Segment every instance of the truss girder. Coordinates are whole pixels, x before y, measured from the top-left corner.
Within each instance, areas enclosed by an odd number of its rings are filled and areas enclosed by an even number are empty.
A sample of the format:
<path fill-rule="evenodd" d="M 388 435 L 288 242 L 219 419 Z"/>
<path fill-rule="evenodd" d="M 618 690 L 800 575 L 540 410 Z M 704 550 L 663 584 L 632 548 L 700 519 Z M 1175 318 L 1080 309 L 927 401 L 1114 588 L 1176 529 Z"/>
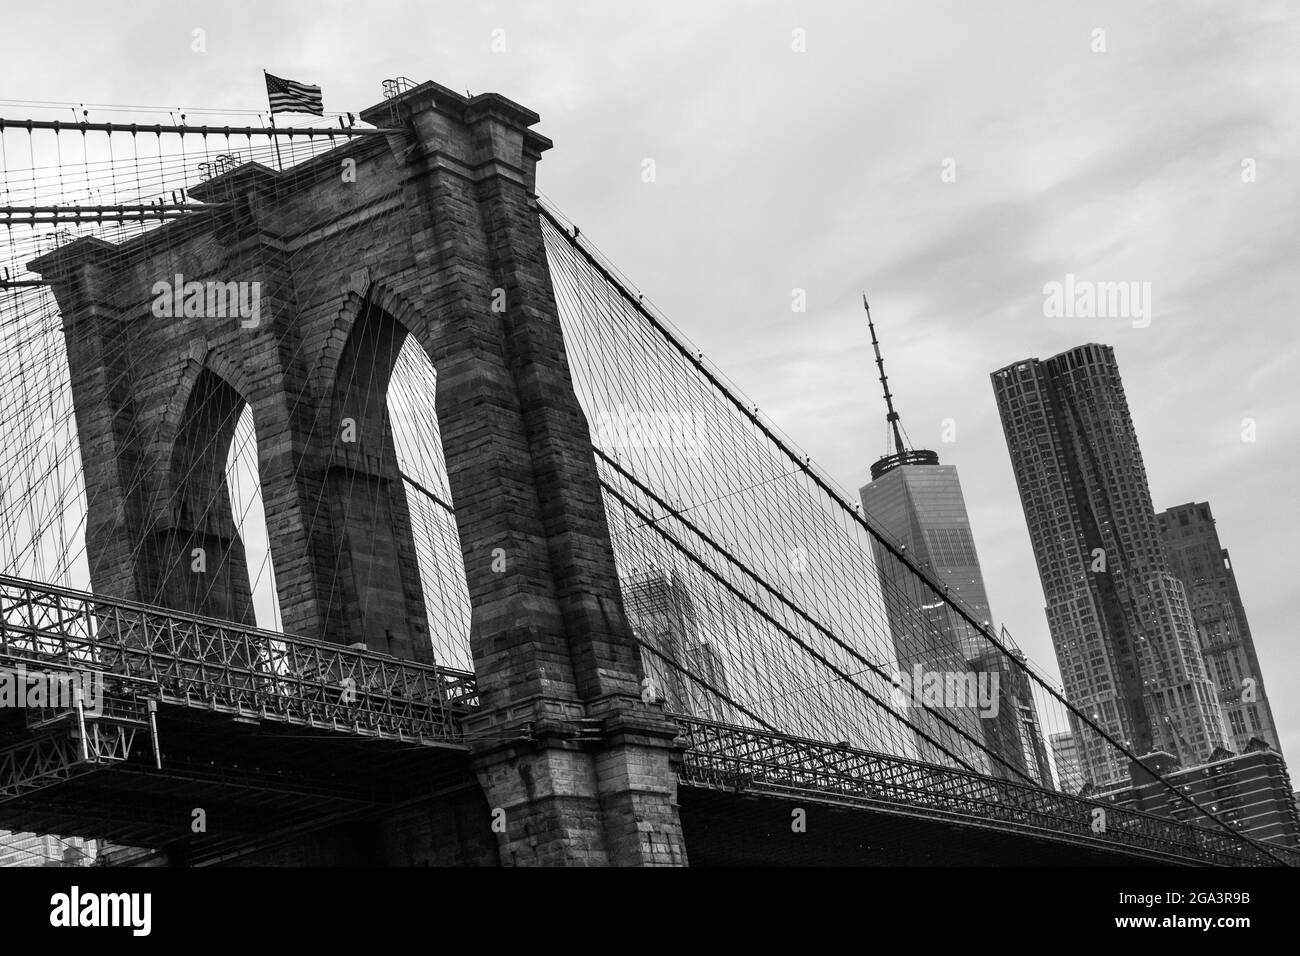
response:
<path fill-rule="evenodd" d="M 684 785 L 716 789 L 749 790 L 831 803 L 857 805 L 910 815 L 970 822 L 975 825 L 1029 833 L 1104 850 L 1128 852 L 1165 861 L 1234 865 L 1270 863 L 1258 849 L 1231 834 L 1017 783 L 887 755 L 690 718 L 680 718 L 687 748 L 679 778 Z M 1097 808 L 1105 810 L 1104 819 L 1094 814 Z"/>
<path fill-rule="evenodd" d="M 101 768 L 105 764 L 126 761 L 134 742 L 137 728 L 117 723 L 87 722 L 84 737 L 78 728 L 45 732 L 0 751 L 0 802 L 5 802 L 66 781 Z"/>
<path fill-rule="evenodd" d="M 176 705 L 351 734 L 446 744 L 461 743 L 458 717 L 476 700 L 472 674 L 410 662 L 358 650 L 90 595 L 0 575 L 0 658 L 99 670 L 121 677 L 143 679 L 154 685 L 158 700 Z"/>

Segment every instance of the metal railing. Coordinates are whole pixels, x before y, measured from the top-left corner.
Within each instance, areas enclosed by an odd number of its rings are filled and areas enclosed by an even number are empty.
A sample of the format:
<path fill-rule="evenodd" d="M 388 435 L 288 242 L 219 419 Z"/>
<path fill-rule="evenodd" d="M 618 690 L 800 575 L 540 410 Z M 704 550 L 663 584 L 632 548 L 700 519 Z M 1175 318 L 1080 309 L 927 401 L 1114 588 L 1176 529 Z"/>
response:
<path fill-rule="evenodd" d="M 474 699 L 474 679 L 471 673 L 397 659 L 371 652 L 148 606 L 0 575 L 0 661 L 27 662 L 41 666 L 93 670 L 151 681 L 161 702 L 355 734 L 446 744 L 461 744 L 459 717 Z"/>
<path fill-rule="evenodd" d="M 745 790 L 852 805 L 929 818 L 946 818 L 988 828 L 1027 834 L 1102 850 L 1129 852 L 1163 862 L 1186 862 L 1241 866 L 1300 862 L 1300 854 L 1270 845 L 1267 854 L 1246 839 L 1230 833 L 1000 779 L 873 752 L 693 718 L 679 717 L 687 746 L 679 779 L 684 785 L 726 790 Z"/>

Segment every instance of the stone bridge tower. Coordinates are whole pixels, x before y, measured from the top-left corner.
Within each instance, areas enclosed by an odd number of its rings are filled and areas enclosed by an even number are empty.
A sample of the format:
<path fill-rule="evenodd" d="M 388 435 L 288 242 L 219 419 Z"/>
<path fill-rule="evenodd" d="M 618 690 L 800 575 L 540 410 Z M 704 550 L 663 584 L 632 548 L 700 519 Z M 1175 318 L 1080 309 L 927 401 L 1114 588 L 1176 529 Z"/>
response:
<path fill-rule="evenodd" d="M 31 264 L 51 284 L 62 313 L 88 500 L 87 551 L 96 592 L 252 624 L 249 577 L 222 472 L 236 421 L 246 404 L 254 410 L 261 489 L 285 631 L 425 662 L 433 657 L 407 505 L 393 450 L 384 397 L 400 345 L 412 335 L 437 371 L 436 407 L 472 609 L 471 650 L 483 707 L 469 726 L 473 765 L 488 809 L 505 811 L 497 848 L 504 864 L 685 864 L 671 756 L 675 727 L 658 706 L 641 702 L 641 661 L 624 614 L 588 429 L 571 382 L 534 196 L 535 166 L 551 142 L 530 129 L 539 117 L 497 94 L 466 97 L 427 82 L 361 114 L 393 134 L 366 136 L 280 172 L 250 162 L 190 190 L 193 197 L 217 207 L 116 245 L 82 238 Z M 244 283 L 259 291 L 256 321 L 245 315 L 159 308 L 159 291 L 191 282 Z M 196 573 L 192 556 L 201 550 L 207 566 Z"/>

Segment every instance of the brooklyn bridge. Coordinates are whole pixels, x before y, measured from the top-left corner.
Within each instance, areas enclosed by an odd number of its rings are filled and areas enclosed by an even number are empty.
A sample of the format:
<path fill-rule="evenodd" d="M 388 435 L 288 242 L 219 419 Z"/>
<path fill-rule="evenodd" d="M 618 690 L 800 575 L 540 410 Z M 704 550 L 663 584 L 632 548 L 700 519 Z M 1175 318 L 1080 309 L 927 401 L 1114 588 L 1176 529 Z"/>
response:
<path fill-rule="evenodd" d="M 887 536 L 537 189 L 537 163 L 551 146 L 532 111 L 496 94 L 463 95 L 431 82 L 388 81 L 382 102 L 337 125 L 283 129 L 1 120 L 4 232 L 0 293 L 0 669 L 82 677 L 72 698 L 0 709 L 0 828 L 101 839 L 176 865 L 337 865 L 1084 864 L 1273 865 L 1294 863 L 1292 852 L 1254 840 L 1168 783 L 1170 815 L 1135 812 L 1064 785 L 1042 742 L 1054 730 L 1131 765 L 1139 759 Z M 980 714 L 898 693 L 914 662 L 952 659 L 953 622 L 979 640 L 995 704 Z"/>

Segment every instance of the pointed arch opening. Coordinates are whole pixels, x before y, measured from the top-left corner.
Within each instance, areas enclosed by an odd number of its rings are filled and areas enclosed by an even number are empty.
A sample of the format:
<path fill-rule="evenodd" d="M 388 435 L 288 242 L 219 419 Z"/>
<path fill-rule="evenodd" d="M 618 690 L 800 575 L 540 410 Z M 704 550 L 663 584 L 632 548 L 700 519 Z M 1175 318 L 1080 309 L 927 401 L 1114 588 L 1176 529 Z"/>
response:
<path fill-rule="evenodd" d="M 373 300 L 362 302 L 341 352 L 333 385 L 331 423 L 335 430 L 327 476 L 330 504 L 338 548 L 333 578 L 336 606 L 351 640 L 372 650 L 453 667 L 471 668 L 468 636 L 470 608 L 461 544 L 454 514 L 435 405 L 437 374 L 427 352 L 403 324 Z"/>
<path fill-rule="evenodd" d="M 280 618 L 261 496 L 256 435 L 252 409 L 236 389 L 211 369 L 203 368 L 193 382 L 173 440 L 167 475 L 167 514 L 149 540 L 138 568 L 142 595 L 153 604 L 246 625 L 278 630 Z"/>
<path fill-rule="evenodd" d="M 281 632 L 283 626 L 260 478 L 257 435 L 252 407 L 246 403 L 237 422 L 226 460 L 226 481 L 230 496 L 232 514 L 236 533 L 243 546 L 255 623 L 260 629 Z"/>

